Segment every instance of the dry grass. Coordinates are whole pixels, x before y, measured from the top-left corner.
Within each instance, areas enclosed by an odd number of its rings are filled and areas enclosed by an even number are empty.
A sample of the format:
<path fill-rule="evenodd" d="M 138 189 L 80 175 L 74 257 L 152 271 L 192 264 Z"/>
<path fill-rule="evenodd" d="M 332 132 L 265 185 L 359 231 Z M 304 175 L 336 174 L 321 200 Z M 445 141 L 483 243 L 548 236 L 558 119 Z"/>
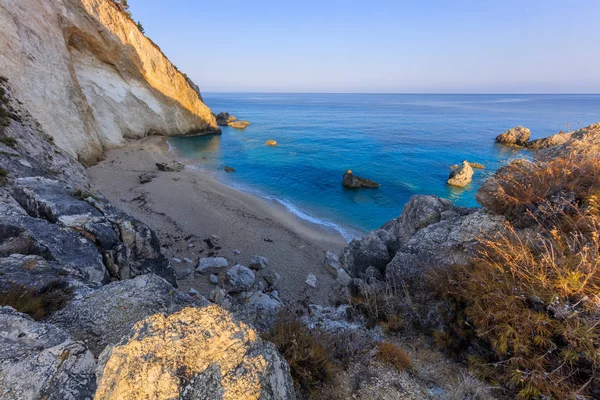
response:
<path fill-rule="evenodd" d="M 24 286 L 16 284 L 12 284 L 0 290 L 0 306 L 9 306 L 14 308 L 18 311 L 29 315 L 36 320 L 40 320 L 50 314 L 63 308 L 71 297 L 72 291 L 68 284 L 59 281 L 55 281 L 48 284 L 39 290 L 28 288 Z"/>
<path fill-rule="evenodd" d="M 519 399 L 531 399 L 546 396 L 557 399 L 565 399 L 580 395 L 589 395 L 600 388 L 600 214 L 600 201 L 593 195 L 584 199 L 581 206 L 567 213 L 560 205 L 547 212 L 549 218 L 539 219 L 530 213 L 530 217 L 538 222 L 536 231 L 519 231 L 507 223 L 506 231 L 491 238 L 483 239 L 479 255 L 470 265 L 454 268 L 444 279 L 444 295 L 447 301 L 447 331 L 438 333 L 436 338 L 441 345 L 458 349 L 481 341 L 490 350 L 480 359 L 471 360 L 483 376 L 512 389 Z"/>
<path fill-rule="evenodd" d="M 533 211 L 543 203 L 562 194 L 568 194 L 572 196 L 573 203 L 577 204 L 592 195 L 600 191 L 600 159 L 596 157 L 584 157 L 576 155 L 572 155 L 567 157 L 557 158 L 544 163 L 535 163 L 523 161 L 511 163 L 497 174 L 495 180 L 498 185 L 494 194 L 494 200 L 484 205 L 493 212 L 507 216 L 515 220 L 528 216 L 527 211 Z"/>
<path fill-rule="evenodd" d="M 393 344 L 388 342 L 381 342 L 377 347 L 377 359 L 394 367 L 398 371 L 403 371 L 412 367 L 412 362 L 410 358 L 406 352 Z"/>

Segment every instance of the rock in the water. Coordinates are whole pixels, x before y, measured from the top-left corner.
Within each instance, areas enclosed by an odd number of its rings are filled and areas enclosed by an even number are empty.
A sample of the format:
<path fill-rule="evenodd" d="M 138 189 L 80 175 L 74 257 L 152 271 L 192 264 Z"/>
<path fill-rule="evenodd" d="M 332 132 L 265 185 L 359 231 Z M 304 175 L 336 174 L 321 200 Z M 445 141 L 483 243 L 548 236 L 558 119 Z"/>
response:
<path fill-rule="evenodd" d="M 238 121 L 233 121 L 228 123 L 228 127 L 229 126 L 236 129 L 244 129 L 250 126 L 250 122 L 245 120 L 242 120 Z"/>
<path fill-rule="evenodd" d="M 449 185 L 463 188 L 467 186 L 471 183 L 473 174 L 473 170 L 468 161 L 463 161 L 462 165 L 458 168 L 452 171 L 447 182 Z"/>
<path fill-rule="evenodd" d="M 469 165 L 474 169 L 486 169 L 485 165 L 475 162 L 469 162 Z M 454 170 L 459 168 L 459 165 L 457 164 L 450 166 L 450 169 Z"/>
<path fill-rule="evenodd" d="M 201 274 L 208 274 L 217 273 L 229 265 L 227 261 L 224 257 L 208 257 L 206 258 L 200 258 L 198 266 L 196 271 Z"/>
<path fill-rule="evenodd" d="M 308 285 L 314 288 L 316 288 L 317 284 L 317 279 L 315 275 L 313 274 L 309 274 L 305 282 Z"/>
<path fill-rule="evenodd" d="M 270 139 L 272 140 L 268 140 L 264 143 L 268 146 L 275 146 L 277 145 L 277 141 Z"/>
<path fill-rule="evenodd" d="M 224 169 L 224 171 L 228 173 L 232 173 L 235 172 L 235 169 L 229 166 L 225 166 Z"/>
<path fill-rule="evenodd" d="M 92 353 L 81 343 L 73 341 L 66 332 L 53 325 L 35 322 L 30 316 L 16 312 L 12 307 L 0 307 L 0 399 L 45 399 L 52 400 L 75 399 L 89 399 L 93 397 L 96 386 L 95 370 L 96 362 Z"/>
<path fill-rule="evenodd" d="M 251 288 L 255 281 L 256 277 L 254 272 L 250 269 L 246 267 L 239 264 L 236 264 L 227 271 L 226 276 L 226 283 L 228 291 L 233 292 L 237 292 L 247 290 Z"/>
<path fill-rule="evenodd" d="M 120 399 L 255 399 L 268 400 L 295 399 L 293 385 L 287 364 L 270 343 L 263 341 L 257 333 L 247 325 L 238 321 L 220 307 L 213 305 L 201 309 L 187 308 L 168 317 L 158 313 L 138 323 L 117 346 L 107 348 L 100 357 L 98 369 L 98 388 L 95 400 Z"/>
<path fill-rule="evenodd" d="M 146 274 L 130 280 L 114 282 L 99 289 L 91 291 L 81 299 L 73 301 L 62 310 L 52 315 L 50 321 L 65 329 L 75 340 L 85 340 L 92 352 L 97 356 L 107 345 L 116 343 L 138 321 L 158 312 L 169 314 L 182 309 L 183 307 L 197 305 L 196 301 L 187 295 L 175 289 L 164 279 L 152 274 Z"/>
<path fill-rule="evenodd" d="M 352 170 L 348 170 L 344 173 L 342 184 L 344 187 L 353 189 L 356 188 L 378 188 L 380 185 L 374 181 L 364 178 L 359 177 L 353 174 Z"/>
<path fill-rule="evenodd" d="M 225 112 L 220 112 L 216 117 L 217 124 L 221 126 L 226 126 L 231 122 L 235 121 L 237 118 L 234 116 L 230 116 L 229 113 Z"/>
<path fill-rule="evenodd" d="M 185 167 L 185 165 L 173 160 L 167 163 L 156 163 L 157 168 L 161 171 L 172 172 L 177 172 L 182 171 Z"/>
<path fill-rule="evenodd" d="M 141 184 L 149 183 L 150 182 L 155 178 L 157 177 L 157 174 L 152 172 L 146 172 L 139 175 L 139 180 Z"/>
<path fill-rule="evenodd" d="M 531 135 L 531 133 L 529 129 L 521 126 L 517 126 L 506 131 L 498 136 L 497 135 L 496 141 L 502 144 L 512 146 L 524 146 L 529 139 Z"/>
<path fill-rule="evenodd" d="M 268 265 L 268 260 L 266 257 L 260 256 L 253 256 L 251 260 L 250 259 L 249 268 L 250 268 L 254 270 L 260 270 L 266 268 Z"/>

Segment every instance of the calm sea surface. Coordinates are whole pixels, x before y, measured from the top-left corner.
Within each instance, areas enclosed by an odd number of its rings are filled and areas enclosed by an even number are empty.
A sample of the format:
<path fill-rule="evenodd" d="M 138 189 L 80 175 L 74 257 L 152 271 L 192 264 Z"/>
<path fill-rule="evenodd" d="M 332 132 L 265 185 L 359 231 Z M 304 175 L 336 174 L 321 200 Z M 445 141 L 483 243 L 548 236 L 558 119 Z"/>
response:
<path fill-rule="evenodd" d="M 182 156 L 194 161 L 198 168 L 216 171 L 217 176 L 226 183 L 279 202 L 301 218 L 339 230 L 348 238 L 379 226 L 400 214 L 405 203 L 413 194 L 431 194 L 451 199 L 456 205 L 477 206 L 474 195 L 479 184 L 485 177 L 511 158 L 526 154 L 493 143 L 495 136 L 513 126 L 522 125 L 531 129 L 533 138 L 543 137 L 566 129 L 565 123 L 572 129 L 600 121 L 600 95 L 423 95 L 401 94 L 283 94 L 261 93 L 204 93 L 204 100 L 215 113 L 225 111 L 252 123 L 245 131 L 223 126 L 223 135 L 169 139 L 172 148 Z M 450 165 L 459 163 L 465 159 L 486 164 L 486 171 L 476 170 L 473 183 L 465 190 L 446 186 Z M 352 169 L 356 175 L 374 180 L 382 184 L 379 189 L 347 190 L 340 185 L 345 169 Z M 278 147 L 267 147 L 264 142 L 269 139 L 277 140 Z M 235 173 L 227 174 L 222 169 L 227 165 L 236 169 Z"/>

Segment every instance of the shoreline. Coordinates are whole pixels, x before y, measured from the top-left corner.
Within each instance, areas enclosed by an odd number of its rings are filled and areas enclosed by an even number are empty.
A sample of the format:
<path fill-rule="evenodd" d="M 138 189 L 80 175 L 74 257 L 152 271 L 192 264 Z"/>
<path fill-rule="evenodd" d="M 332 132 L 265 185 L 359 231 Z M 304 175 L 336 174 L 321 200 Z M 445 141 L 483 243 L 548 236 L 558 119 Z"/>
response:
<path fill-rule="evenodd" d="M 282 276 L 280 295 L 284 300 L 297 301 L 308 296 L 314 303 L 327 304 L 330 292 L 322 289 L 335 283 L 334 279 L 324 268 L 324 251 L 340 251 L 347 243 L 340 233 L 300 218 L 275 200 L 269 200 L 225 184 L 216 179 L 211 172 L 191 167 L 188 162 L 183 172 L 157 172 L 155 163 L 181 161 L 169 147 L 166 137 L 153 136 L 138 140 L 130 140 L 122 147 L 107 151 L 105 161 L 86 169 L 92 186 L 112 202 L 152 228 L 158 235 L 166 255 L 171 259 L 179 277 L 183 277 L 196 267 L 199 257 L 220 256 L 227 258 L 230 266 L 239 263 L 246 266 L 253 255 L 267 256 L 273 269 Z M 178 279 L 182 290 L 195 289 L 207 297 L 214 287 L 208 280 L 208 276 L 195 276 Z M 139 175 L 145 172 L 156 172 L 157 177 L 145 184 L 139 183 Z M 304 283 L 309 272 L 318 277 L 318 288 L 312 288 Z M 209 246 L 207 241 L 215 242 Z"/>

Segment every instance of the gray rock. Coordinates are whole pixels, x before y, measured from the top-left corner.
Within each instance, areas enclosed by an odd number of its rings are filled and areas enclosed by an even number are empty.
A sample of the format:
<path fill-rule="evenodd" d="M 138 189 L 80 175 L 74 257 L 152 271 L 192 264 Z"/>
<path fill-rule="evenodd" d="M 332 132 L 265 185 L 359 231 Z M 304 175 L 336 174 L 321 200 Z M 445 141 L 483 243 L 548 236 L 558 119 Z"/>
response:
<path fill-rule="evenodd" d="M 473 174 L 473 169 L 470 165 L 468 161 L 463 161 L 463 163 L 456 169 L 451 172 L 448 181 L 447 179 L 447 184 L 452 186 L 459 187 L 463 188 L 467 186 L 471 183 Z"/>
<path fill-rule="evenodd" d="M 219 279 L 218 276 L 214 274 L 210 274 L 209 279 L 210 283 L 214 284 L 218 284 L 219 283 Z"/>
<path fill-rule="evenodd" d="M 380 270 L 384 270 L 386 265 L 391 259 L 386 242 L 380 234 L 385 232 L 377 231 L 372 231 L 359 240 L 353 240 L 342 250 L 340 260 L 351 276 L 360 276 L 370 266 L 374 266 Z"/>
<path fill-rule="evenodd" d="M 263 341 L 255 331 L 247 325 L 238 321 L 220 307 L 212 305 L 201 309 L 188 308 L 169 316 L 156 314 L 139 323 L 116 346 L 107 348 L 101 355 L 97 372 L 98 386 L 95 399 L 160 398 L 207 399 L 228 398 L 232 399 L 253 398 L 265 400 L 288 399 L 295 398 L 292 381 L 287 364 L 272 344 Z M 185 371 L 185 379 L 181 379 L 181 371 Z"/>
<path fill-rule="evenodd" d="M 313 274 L 309 274 L 305 282 L 308 285 L 314 288 L 318 287 L 317 286 L 317 279 L 315 275 Z"/>
<path fill-rule="evenodd" d="M 208 257 L 206 258 L 201 258 L 197 267 L 196 272 L 203 274 L 208 274 L 217 273 L 228 266 L 228 263 L 226 259 L 222 257 Z"/>
<path fill-rule="evenodd" d="M 152 172 L 146 172 L 139 175 L 139 182 L 142 184 L 148 183 L 150 182 L 158 176 L 156 173 Z"/>
<path fill-rule="evenodd" d="M 200 296 L 200 292 L 194 288 L 190 288 L 188 292 L 190 296 L 196 297 Z"/>
<path fill-rule="evenodd" d="M 375 279 L 376 280 L 381 281 L 383 280 L 383 276 L 380 270 L 371 266 L 366 269 L 365 274 L 365 279 L 368 281 Z"/>
<path fill-rule="evenodd" d="M 255 270 L 260 270 L 266 268 L 268 265 L 268 260 L 266 257 L 260 256 L 253 256 L 249 264 L 249 268 Z"/>
<path fill-rule="evenodd" d="M 72 301 L 67 307 L 51 316 L 49 320 L 64 329 L 75 339 L 85 341 L 93 353 L 97 356 L 107 345 L 116 343 L 136 322 L 156 313 L 172 313 L 184 307 L 207 303 L 202 302 L 198 303 L 189 296 L 175 289 L 164 279 L 152 274 L 147 274 L 129 280 L 114 282 L 99 289 L 91 291 L 81 299 Z"/>
<path fill-rule="evenodd" d="M 211 292 L 209 296 L 209 300 L 215 303 L 219 304 L 224 300 L 227 298 L 227 293 L 224 289 L 219 287 L 215 287 Z"/>
<path fill-rule="evenodd" d="M 244 292 L 231 307 L 231 310 L 238 319 L 251 325 L 262 331 L 270 329 L 276 321 L 279 312 L 282 308 L 282 302 L 274 296 L 266 293 L 262 290 L 254 292 Z"/>
<path fill-rule="evenodd" d="M 95 373 L 96 363 L 93 355 L 82 343 L 74 342 L 67 333 L 55 326 L 36 322 L 28 316 L 17 312 L 9 307 L 0 307 L 0 399 L 47 399 L 51 400 L 74 399 L 88 399 L 94 396 L 96 385 Z"/>
<path fill-rule="evenodd" d="M 496 141 L 502 144 L 512 146 L 524 146 L 529 139 L 531 135 L 530 130 L 521 126 L 517 126 L 508 130 L 497 136 Z"/>
<path fill-rule="evenodd" d="M 194 276 L 194 270 L 187 268 L 189 269 L 186 269 L 179 274 L 177 275 L 177 279 L 180 280 L 188 280 L 193 278 Z"/>
<path fill-rule="evenodd" d="M 235 121 L 237 118 L 234 116 L 230 116 L 229 113 L 225 112 L 220 112 L 216 117 L 217 124 L 220 126 L 228 126 L 229 123 Z"/>
<path fill-rule="evenodd" d="M 177 172 L 182 171 L 185 167 L 185 165 L 174 160 L 171 161 L 166 163 L 157 163 L 155 164 L 159 171 L 172 172 Z"/>
<path fill-rule="evenodd" d="M 280 274 L 273 270 L 268 270 L 264 273 L 263 278 L 270 288 L 276 288 L 282 279 Z"/>
<path fill-rule="evenodd" d="M 247 290 L 251 288 L 255 281 L 255 273 L 250 269 L 246 267 L 239 264 L 237 264 L 230 268 L 229 268 L 226 274 L 226 286 L 229 292 L 236 292 L 243 291 Z"/>

